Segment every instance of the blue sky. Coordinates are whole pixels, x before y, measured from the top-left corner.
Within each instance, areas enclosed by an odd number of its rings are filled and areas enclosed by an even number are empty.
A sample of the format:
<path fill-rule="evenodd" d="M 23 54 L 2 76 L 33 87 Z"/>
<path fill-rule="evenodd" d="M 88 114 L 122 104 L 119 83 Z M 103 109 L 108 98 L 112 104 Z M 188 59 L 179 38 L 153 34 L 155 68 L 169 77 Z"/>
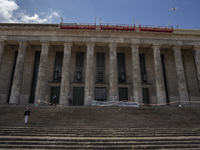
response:
<path fill-rule="evenodd" d="M 64 23 L 95 23 L 95 17 L 98 25 L 101 17 L 101 23 L 131 24 L 152 25 L 157 25 L 166 26 L 169 24 L 175 28 L 176 28 L 178 24 L 178 28 L 191 29 L 200 29 L 200 0 L 0 0 L 0 23 L 8 22 L 33 23 L 47 23 L 60 24 L 62 15 Z M 175 11 L 168 10 L 173 7 L 178 7 Z"/>

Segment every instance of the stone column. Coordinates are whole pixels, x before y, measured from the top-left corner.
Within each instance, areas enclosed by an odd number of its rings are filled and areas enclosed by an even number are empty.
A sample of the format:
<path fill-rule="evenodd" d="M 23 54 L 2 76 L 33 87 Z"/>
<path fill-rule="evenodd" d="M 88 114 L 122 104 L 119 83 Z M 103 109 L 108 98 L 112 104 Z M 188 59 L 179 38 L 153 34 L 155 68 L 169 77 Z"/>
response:
<path fill-rule="evenodd" d="M 0 70 L 1 72 L 1 67 L 2 61 L 4 50 L 5 42 L 4 41 L 0 41 Z"/>
<path fill-rule="evenodd" d="M 20 42 L 19 45 L 19 49 L 17 59 L 15 70 L 12 86 L 11 91 L 10 99 L 9 103 L 14 104 L 20 104 L 20 97 L 22 85 L 23 74 L 24 68 L 25 55 L 26 55 L 27 42 Z"/>
<path fill-rule="evenodd" d="M 139 48 L 138 50 L 139 44 L 133 44 L 131 45 L 132 51 L 132 65 L 133 67 L 132 72 L 133 78 L 132 82 L 133 86 L 133 95 L 134 99 L 133 101 L 135 102 L 142 103 L 142 95 L 141 80 L 140 66 L 139 55 Z"/>
<path fill-rule="evenodd" d="M 68 98 L 69 100 L 70 86 L 70 71 L 71 65 L 70 67 L 71 63 L 71 49 L 72 43 L 64 43 L 64 55 L 63 59 L 62 72 L 61 84 L 60 93 L 60 104 L 63 105 L 67 105 L 67 106 L 69 105 L 69 101 Z"/>
<path fill-rule="evenodd" d="M 155 74 L 156 91 L 157 101 L 158 104 L 161 104 L 166 103 L 166 95 L 164 83 L 163 74 L 161 59 L 160 49 L 160 45 L 153 45 L 153 56 L 154 60 Z"/>
<path fill-rule="evenodd" d="M 199 87 L 200 89 L 200 47 L 194 47 L 195 53 L 194 57 L 195 56 L 196 69 L 198 82 Z"/>
<path fill-rule="evenodd" d="M 174 46 L 173 48 L 174 52 L 175 62 L 177 74 L 178 85 L 180 98 L 180 104 L 185 105 L 187 105 L 189 101 L 189 97 L 187 88 L 185 76 L 183 64 L 181 52 L 181 47 L 179 46 Z"/>
<path fill-rule="evenodd" d="M 110 60 L 109 76 L 110 74 L 109 79 L 109 100 L 112 101 L 117 101 L 119 100 L 118 93 L 118 79 L 117 64 L 117 54 L 116 49 L 117 45 L 115 43 L 111 43 L 109 44 L 110 52 L 110 57 L 109 62 Z"/>
<path fill-rule="evenodd" d="M 86 65 L 86 69 L 85 86 L 85 93 L 84 104 L 87 105 L 91 105 L 91 102 L 94 98 L 94 48 L 95 44 L 93 43 L 88 43 L 87 46 L 87 52 Z"/>
<path fill-rule="evenodd" d="M 36 90 L 35 95 L 35 104 L 39 98 L 40 101 L 41 100 L 45 100 L 45 96 L 46 82 L 47 65 L 48 55 L 49 47 L 50 43 L 48 42 L 42 42 L 42 47 L 40 59 L 39 68 L 37 82 Z"/>

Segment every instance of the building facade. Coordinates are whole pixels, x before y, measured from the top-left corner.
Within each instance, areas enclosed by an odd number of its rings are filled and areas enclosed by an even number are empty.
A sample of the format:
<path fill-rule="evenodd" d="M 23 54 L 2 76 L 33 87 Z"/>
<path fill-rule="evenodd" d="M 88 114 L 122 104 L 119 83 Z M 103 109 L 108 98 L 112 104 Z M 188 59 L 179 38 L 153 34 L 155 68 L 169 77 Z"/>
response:
<path fill-rule="evenodd" d="M 145 104 L 148 105 L 175 105 L 179 104 L 184 105 L 197 105 L 200 100 L 200 30 L 173 29 L 173 32 L 154 32 L 142 31 L 137 28 L 133 31 L 121 30 L 102 30 L 100 26 L 95 26 L 95 30 L 85 29 L 61 29 L 59 24 L 0 24 L 0 104 L 24 104 L 35 103 L 39 100 L 50 102 L 55 93 L 57 96 L 57 100 L 60 105 L 69 105 L 69 98 L 72 99 L 72 105 L 91 105 L 92 100 L 107 101 L 119 101 L 123 100 L 137 102 L 141 105 Z"/>

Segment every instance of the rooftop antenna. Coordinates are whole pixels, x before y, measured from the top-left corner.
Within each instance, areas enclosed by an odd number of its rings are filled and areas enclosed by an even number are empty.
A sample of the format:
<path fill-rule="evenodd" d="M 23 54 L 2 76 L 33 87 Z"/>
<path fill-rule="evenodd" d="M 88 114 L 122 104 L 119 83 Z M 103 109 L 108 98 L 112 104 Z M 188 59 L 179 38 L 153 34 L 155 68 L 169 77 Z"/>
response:
<path fill-rule="evenodd" d="M 171 23 L 171 21 L 167 24 L 167 29 Z"/>
<path fill-rule="evenodd" d="M 133 27 L 134 24 L 134 20 L 133 18 L 132 25 Z"/>
<path fill-rule="evenodd" d="M 63 24 L 63 19 L 61 15 L 61 20 Z"/>
<path fill-rule="evenodd" d="M 136 28 L 138 26 L 139 20 L 139 18 L 136 23 Z"/>

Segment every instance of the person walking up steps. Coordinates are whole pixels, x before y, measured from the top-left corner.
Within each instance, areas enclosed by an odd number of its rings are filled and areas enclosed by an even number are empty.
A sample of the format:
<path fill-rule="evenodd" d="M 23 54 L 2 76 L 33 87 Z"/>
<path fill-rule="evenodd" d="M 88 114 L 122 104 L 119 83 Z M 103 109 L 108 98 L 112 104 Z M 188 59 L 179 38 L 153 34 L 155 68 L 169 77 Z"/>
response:
<path fill-rule="evenodd" d="M 24 113 L 25 119 L 25 123 L 27 126 L 29 115 L 30 117 L 30 112 L 29 108 L 27 108 Z"/>

